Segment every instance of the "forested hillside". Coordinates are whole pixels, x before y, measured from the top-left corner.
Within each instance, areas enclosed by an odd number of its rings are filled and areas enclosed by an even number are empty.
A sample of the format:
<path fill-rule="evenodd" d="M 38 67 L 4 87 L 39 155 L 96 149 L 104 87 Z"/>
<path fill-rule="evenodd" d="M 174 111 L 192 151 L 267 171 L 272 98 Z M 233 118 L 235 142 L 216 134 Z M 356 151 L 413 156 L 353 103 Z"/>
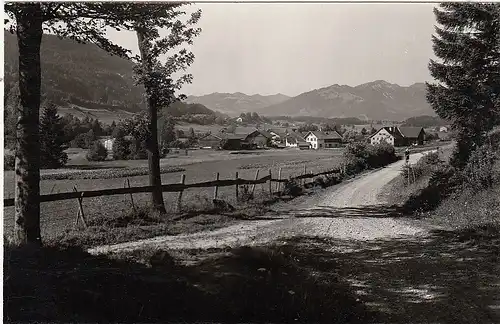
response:
<path fill-rule="evenodd" d="M 42 92 L 44 96 L 58 104 L 68 103 L 92 109 L 121 109 L 131 111 L 138 111 L 142 105 L 142 89 L 134 84 L 133 75 L 133 66 L 132 62 L 110 55 L 93 44 L 79 44 L 71 40 L 58 38 L 52 35 L 43 35 L 41 50 L 42 72 Z M 16 37 L 4 30 L 5 42 L 5 96 L 13 95 L 17 89 L 13 86 L 17 83 L 18 75 L 18 50 Z"/>

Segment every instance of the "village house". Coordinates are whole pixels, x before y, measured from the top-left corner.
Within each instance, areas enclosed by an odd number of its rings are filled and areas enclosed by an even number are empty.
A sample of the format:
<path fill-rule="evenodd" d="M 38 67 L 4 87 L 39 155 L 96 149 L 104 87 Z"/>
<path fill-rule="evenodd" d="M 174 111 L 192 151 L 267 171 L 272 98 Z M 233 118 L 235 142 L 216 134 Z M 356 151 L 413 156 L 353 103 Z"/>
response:
<path fill-rule="evenodd" d="M 222 137 L 210 133 L 202 137 L 198 140 L 198 145 L 200 148 L 209 149 L 215 149 L 219 147 L 222 139 Z"/>
<path fill-rule="evenodd" d="M 285 143 L 284 143 L 286 147 L 304 149 L 309 149 L 311 148 L 311 144 L 306 141 L 302 136 L 302 135 L 296 132 L 291 132 L 286 135 L 285 139 Z"/>
<path fill-rule="evenodd" d="M 446 132 L 444 133 L 448 132 L 448 127 L 444 126 L 442 126 L 439 128 L 439 132 Z"/>
<path fill-rule="evenodd" d="M 335 131 L 329 131 L 325 132 L 319 131 L 309 131 L 304 137 L 306 142 L 310 143 L 312 149 L 332 148 L 341 146 L 342 142 L 342 136 L 338 132 L 334 130 Z"/>
<path fill-rule="evenodd" d="M 396 147 L 402 146 L 419 145 L 423 145 L 425 138 L 425 130 L 421 127 L 404 127 L 390 126 L 388 127 L 382 127 L 376 132 L 370 136 L 370 142 L 372 145 L 379 144 L 385 142 L 392 145 Z"/>

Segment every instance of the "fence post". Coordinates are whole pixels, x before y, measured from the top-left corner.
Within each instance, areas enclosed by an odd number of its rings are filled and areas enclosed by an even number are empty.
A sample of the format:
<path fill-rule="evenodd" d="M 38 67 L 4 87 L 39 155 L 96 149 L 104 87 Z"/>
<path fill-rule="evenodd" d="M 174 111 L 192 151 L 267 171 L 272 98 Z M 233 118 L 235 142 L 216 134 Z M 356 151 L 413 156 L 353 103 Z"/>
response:
<path fill-rule="evenodd" d="M 181 212 L 182 208 L 182 198 L 183 192 L 184 190 L 182 189 L 179 193 L 177 203 L 177 212 Z M 181 177 L 180 184 L 184 185 L 185 183 L 185 174 L 182 174 Z"/>
<path fill-rule="evenodd" d="M 280 183 L 281 177 L 282 169 L 280 166 L 278 173 L 278 179 L 276 191 L 279 193 L 280 193 L 281 185 L 281 181 Z"/>
<path fill-rule="evenodd" d="M 307 175 L 306 174 L 306 165 L 304 164 L 303 176 Z M 302 181 L 302 186 L 304 186 L 306 182 L 306 178 L 303 178 Z"/>
<path fill-rule="evenodd" d="M 214 188 L 214 198 L 212 199 L 216 200 L 218 195 L 218 184 L 216 184 Z M 219 181 L 219 174 L 217 171 L 216 176 L 216 181 Z"/>
<path fill-rule="evenodd" d="M 252 186 L 251 194 L 252 196 L 254 195 L 254 191 L 256 186 L 255 182 Z M 255 179 L 254 179 L 255 181 L 258 180 L 259 173 L 259 169 L 258 168 L 255 175 Z"/>
<path fill-rule="evenodd" d="M 238 176 L 238 172 L 236 172 L 235 175 L 235 179 L 236 183 L 235 186 L 235 190 L 236 202 L 240 201 L 239 200 L 239 193 Z"/>
<path fill-rule="evenodd" d="M 81 217 L 84 227 L 87 228 L 87 224 L 86 222 L 84 213 L 83 208 L 83 197 L 84 193 L 82 191 L 81 197 L 78 197 L 77 200 L 79 209 L 78 207 L 78 209 L 75 226 L 77 226 L 79 222 L 79 220 Z M 75 185 L 73 189 L 74 192 L 78 192 L 78 191 Z"/>
<path fill-rule="evenodd" d="M 132 206 L 134 211 L 136 211 L 136 208 L 134 203 L 133 196 L 132 192 L 130 192 L 130 197 Z M 129 179 L 127 178 L 125 182 L 126 182 L 125 187 L 131 188 Z"/>
<path fill-rule="evenodd" d="M 272 199 L 273 194 L 272 191 L 272 171 L 273 170 L 269 169 L 269 192 Z"/>

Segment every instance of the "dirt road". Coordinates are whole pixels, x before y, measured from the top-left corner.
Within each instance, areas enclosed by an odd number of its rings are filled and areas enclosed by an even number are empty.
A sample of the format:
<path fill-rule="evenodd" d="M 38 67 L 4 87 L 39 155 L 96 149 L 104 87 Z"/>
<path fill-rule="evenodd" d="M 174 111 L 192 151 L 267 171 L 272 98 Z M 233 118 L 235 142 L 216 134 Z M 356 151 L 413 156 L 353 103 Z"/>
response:
<path fill-rule="evenodd" d="M 132 242 L 97 247 L 89 250 L 91 254 L 109 253 L 147 248 L 185 249 L 212 248 L 227 246 L 255 245 L 299 235 L 305 235 L 343 239 L 368 240 L 422 234 L 426 232 L 425 228 L 416 223 L 394 217 L 390 208 L 384 207 L 384 202 L 378 201 L 377 196 L 384 185 L 397 176 L 404 162 L 400 161 L 387 167 L 362 176 L 338 187 L 321 193 L 319 202 L 317 197 L 303 201 L 286 210 L 280 210 L 280 217 L 272 216 L 268 219 L 242 222 L 238 224 L 215 230 L 184 235 L 164 236 Z M 410 162 L 414 163 L 424 155 L 418 152 L 410 157 Z"/>

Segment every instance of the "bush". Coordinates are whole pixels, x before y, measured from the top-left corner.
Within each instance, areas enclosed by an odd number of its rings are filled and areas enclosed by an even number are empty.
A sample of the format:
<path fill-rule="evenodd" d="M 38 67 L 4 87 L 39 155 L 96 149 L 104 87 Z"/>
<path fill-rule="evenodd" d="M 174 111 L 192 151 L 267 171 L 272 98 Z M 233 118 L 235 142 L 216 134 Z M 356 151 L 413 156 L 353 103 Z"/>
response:
<path fill-rule="evenodd" d="M 15 156 L 10 154 L 5 154 L 4 157 L 4 170 L 14 170 L 15 166 Z"/>
<path fill-rule="evenodd" d="M 492 187 L 494 179 L 494 171 L 493 166 L 499 155 L 493 149 L 490 145 L 483 145 L 473 151 L 463 171 L 464 179 L 468 187 L 476 190 L 480 190 Z"/>
<path fill-rule="evenodd" d="M 463 182 L 463 177 L 461 172 L 452 166 L 445 164 L 441 164 L 433 170 L 430 177 L 428 186 L 416 193 L 412 195 L 404 205 L 404 209 L 410 212 L 423 212 L 433 210 L 446 198 L 459 191 L 462 187 Z"/>
<path fill-rule="evenodd" d="M 416 164 L 412 166 L 412 172 L 411 176 L 415 175 L 414 176 L 416 181 L 417 180 L 425 176 L 430 176 L 433 172 L 438 170 L 443 167 L 444 163 L 439 157 L 438 153 L 433 152 L 423 156 Z M 408 177 L 409 167 L 405 166 L 402 172 L 402 177 L 406 180 Z"/>
<path fill-rule="evenodd" d="M 292 197 L 297 197 L 301 195 L 302 195 L 303 191 L 302 187 L 300 186 L 296 180 L 292 179 L 285 181 L 284 189 L 282 194 L 284 195 L 288 195 Z"/>
<path fill-rule="evenodd" d="M 90 148 L 87 152 L 86 157 L 88 161 L 105 161 L 107 157 L 108 153 L 107 150 L 101 142 L 97 141 L 93 142 Z"/>
<path fill-rule="evenodd" d="M 347 145 L 344 154 L 344 161 L 347 174 L 356 174 L 368 169 L 383 167 L 398 160 L 398 156 L 396 155 L 394 147 L 390 144 L 384 143 L 373 145 L 362 142 L 355 142 Z"/>

